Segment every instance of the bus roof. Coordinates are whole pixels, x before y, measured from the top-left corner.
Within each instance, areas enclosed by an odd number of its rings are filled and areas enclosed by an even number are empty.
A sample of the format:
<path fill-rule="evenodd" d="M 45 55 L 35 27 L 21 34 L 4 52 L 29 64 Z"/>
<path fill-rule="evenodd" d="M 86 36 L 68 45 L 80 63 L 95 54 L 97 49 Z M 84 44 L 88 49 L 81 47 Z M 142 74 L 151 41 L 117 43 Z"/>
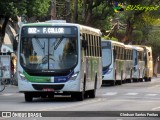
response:
<path fill-rule="evenodd" d="M 60 22 L 48 21 L 44 22 L 31 23 L 23 24 L 22 27 L 27 26 L 75 26 L 79 28 L 80 30 L 80 32 L 85 33 L 92 34 L 96 35 L 101 36 L 102 34 L 100 30 L 101 29 L 98 29 L 90 27 L 83 25 L 72 23 L 65 23 L 64 21 Z"/>
<path fill-rule="evenodd" d="M 139 46 L 133 45 L 133 49 L 136 49 L 138 51 L 144 51 L 144 49 L 143 48 Z"/>
<path fill-rule="evenodd" d="M 125 49 L 133 49 L 133 46 L 131 45 L 125 45 Z"/>
<path fill-rule="evenodd" d="M 106 42 L 111 42 L 111 44 L 116 44 L 117 45 L 124 46 L 124 43 L 119 42 L 111 40 L 107 40 L 103 38 L 102 37 L 102 42 L 108 41 Z"/>
<path fill-rule="evenodd" d="M 149 51 L 152 51 L 152 47 L 143 45 L 135 45 L 146 49 Z"/>

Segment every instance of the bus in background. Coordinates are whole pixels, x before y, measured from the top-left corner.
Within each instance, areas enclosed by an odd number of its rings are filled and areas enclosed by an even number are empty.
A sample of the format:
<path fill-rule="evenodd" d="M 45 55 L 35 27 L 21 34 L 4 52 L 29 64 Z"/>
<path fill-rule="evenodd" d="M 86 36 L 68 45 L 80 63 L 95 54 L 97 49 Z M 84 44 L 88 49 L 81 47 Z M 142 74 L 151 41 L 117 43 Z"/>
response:
<path fill-rule="evenodd" d="M 140 82 L 138 81 L 142 82 L 144 77 L 145 64 L 144 59 L 144 49 L 141 47 L 133 45 L 133 63 L 132 76 L 133 82 Z"/>
<path fill-rule="evenodd" d="M 110 83 L 113 87 L 116 83 L 120 85 L 123 83 L 124 83 L 124 73 L 125 68 L 124 53 L 125 47 L 123 43 L 117 42 L 115 41 L 102 39 L 102 58 L 103 66 L 102 83 L 105 84 Z"/>
<path fill-rule="evenodd" d="M 86 97 L 94 98 L 96 93 L 96 89 L 100 88 L 102 83 L 102 69 L 101 46 L 101 33 L 99 29 L 89 27 L 71 23 L 66 23 L 63 21 L 47 21 L 49 22 L 44 22 L 23 24 L 20 30 L 20 33 L 18 37 L 18 49 L 16 47 L 16 41 L 14 41 L 14 50 L 17 50 L 17 73 L 19 93 L 20 92 L 24 93 L 25 97 L 25 101 L 31 102 L 34 97 L 50 98 L 57 94 L 64 95 L 70 95 L 78 100 L 82 100 Z"/>
<path fill-rule="evenodd" d="M 153 63 L 152 52 L 152 48 L 147 46 L 141 45 L 138 46 L 143 47 L 144 51 L 144 55 L 145 67 L 144 80 L 147 81 L 151 81 L 151 80 L 153 76 Z"/>
<path fill-rule="evenodd" d="M 131 83 L 132 81 L 132 75 L 133 61 L 133 49 L 132 45 L 125 45 L 125 79 L 127 83 Z"/>

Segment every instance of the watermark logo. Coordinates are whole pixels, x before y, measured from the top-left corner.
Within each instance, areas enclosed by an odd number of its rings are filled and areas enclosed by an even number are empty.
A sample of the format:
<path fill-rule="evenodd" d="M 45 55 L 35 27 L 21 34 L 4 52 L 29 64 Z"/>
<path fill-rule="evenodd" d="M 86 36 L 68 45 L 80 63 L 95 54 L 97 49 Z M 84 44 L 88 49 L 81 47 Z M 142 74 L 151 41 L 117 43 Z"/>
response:
<path fill-rule="evenodd" d="M 126 8 L 126 10 L 134 11 L 132 10 L 137 11 L 142 11 L 142 10 L 146 12 L 149 11 L 153 11 L 154 10 L 155 11 L 156 9 L 157 11 L 160 6 L 157 5 L 153 6 L 143 6 L 139 4 L 140 5 L 128 5 Z"/>
<path fill-rule="evenodd" d="M 11 117 L 11 112 L 2 112 L 2 117 L 8 118 Z"/>
<path fill-rule="evenodd" d="M 148 6 L 137 4 L 139 5 L 128 5 L 121 3 L 119 3 L 115 1 L 113 4 L 114 13 L 115 12 L 125 11 L 123 10 L 128 11 L 143 11 L 147 12 L 148 11 L 155 11 L 159 9 L 160 7 L 160 6 L 156 5 L 152 5 Z"/>
<path fill-rule="evenodd" d="M 116 12 L 124 11 L 124 8 L 122 3 L 114 2 L 113 4 L 114 6 L 113 8 L 115 13 Z"/>

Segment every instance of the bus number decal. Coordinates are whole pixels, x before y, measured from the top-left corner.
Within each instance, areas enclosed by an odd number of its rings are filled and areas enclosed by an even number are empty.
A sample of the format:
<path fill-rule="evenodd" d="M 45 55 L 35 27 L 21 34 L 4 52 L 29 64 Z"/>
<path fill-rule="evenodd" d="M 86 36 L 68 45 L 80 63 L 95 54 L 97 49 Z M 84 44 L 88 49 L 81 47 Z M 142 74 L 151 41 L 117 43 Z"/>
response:
<path fill-rule="evenodd" d="M 37 29 L 35 28 L 28 28 L 28 32 L 29 34 L 33 34 L 37 33 Z"/>

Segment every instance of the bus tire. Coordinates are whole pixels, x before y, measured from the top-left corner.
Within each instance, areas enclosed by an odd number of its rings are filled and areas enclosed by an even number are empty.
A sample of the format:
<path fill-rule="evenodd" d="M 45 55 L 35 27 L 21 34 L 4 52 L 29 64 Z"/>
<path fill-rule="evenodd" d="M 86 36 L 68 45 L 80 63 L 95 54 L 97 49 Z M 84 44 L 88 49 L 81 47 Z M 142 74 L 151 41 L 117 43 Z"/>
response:
<path fill-rule="evenodd" d="M 115 80 L 111 81 L 110 85 L 113 86 L 115 86 Z"/>
<path fill-rule="evenodd" d="M 86 94 L 87 97 L 86 93 L 85 95 L 86 83 L 86 74 L 84 74 L 84 77 L 83 88 L 82 92 L 78 92 L 76 96 L 76 99 L 79 101 L 83 101 Z"/>
<path fill-rule="evenodd" d="M 133 82 L 138 82 L 138 78 L 133 78 Z"/>
<path fill-rule="evenodd" d="M 88 94 L 89 92 L 89 98 L 95 98 L 96 94 L 97 84 L 97 73 L 95 77 L 94 89 L 89 91 Z"/>
<path fill-rule="evenodd" d="M 28 102 L 32 102 L 33 98 L 32 94 L 30 93 L 26 93 L 24 94 L 25 96 L 25 101 Z"/>
<path fill-rule="evenodd" d="M 77 100 L 79 101 L 83 101 L 84 99 L 84 91 L 80 92 L 77 92 L 76 97 Z"/>
<path fill-rule="evenodd" d="M 150 78 L 146 77 L 144 78 L 145 82 L 148 82 L 150 80 L 148 79 Z"/>
<path fill-rule="evenodd" d="M 148 81 L 151 82 L 151 77 L 149 77 Z"/>
<path fill-rule="evenodd" d="M 122 80 L 119 80 L 117 81 L 118 85 L 122 85 Z"/>

